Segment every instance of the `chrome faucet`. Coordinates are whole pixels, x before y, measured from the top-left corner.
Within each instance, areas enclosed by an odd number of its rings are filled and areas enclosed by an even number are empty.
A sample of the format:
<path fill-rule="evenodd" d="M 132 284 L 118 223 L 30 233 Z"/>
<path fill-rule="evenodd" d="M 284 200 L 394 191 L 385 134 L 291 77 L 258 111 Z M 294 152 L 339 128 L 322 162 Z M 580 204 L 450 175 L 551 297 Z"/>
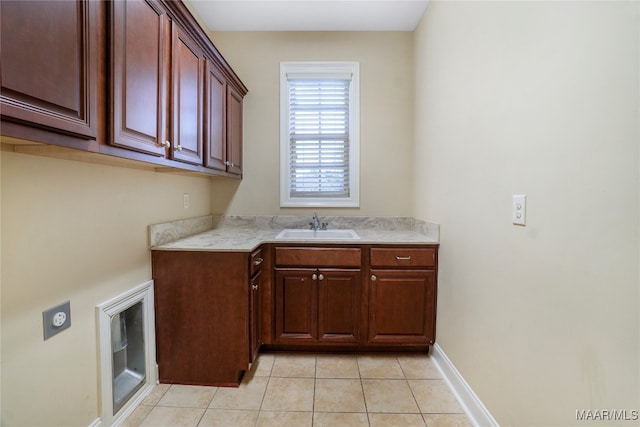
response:
<path fill-rule="evenodd" d="M 321 222 L 316 212 L 314 212 L 312 216 L 312 222 L 309 223 L 311 229 L 314 230 L 326 230 L 327 228 L 327 223 L 325 222 Z"/>

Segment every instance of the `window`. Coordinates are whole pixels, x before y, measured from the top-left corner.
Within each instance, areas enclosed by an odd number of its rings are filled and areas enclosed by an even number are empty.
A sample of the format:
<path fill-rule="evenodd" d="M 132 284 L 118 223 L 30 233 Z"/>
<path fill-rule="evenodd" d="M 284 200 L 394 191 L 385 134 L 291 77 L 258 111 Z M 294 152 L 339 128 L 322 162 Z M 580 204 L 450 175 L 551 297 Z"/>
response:
<path fill-rule="evenodd" d="M 359 207 L 359 63 L 352 62 L 282 62 L 280 78 L 281 94 L 280 162 L 280 206 L 285 207 L 323 206 L 330 207 Z"/>

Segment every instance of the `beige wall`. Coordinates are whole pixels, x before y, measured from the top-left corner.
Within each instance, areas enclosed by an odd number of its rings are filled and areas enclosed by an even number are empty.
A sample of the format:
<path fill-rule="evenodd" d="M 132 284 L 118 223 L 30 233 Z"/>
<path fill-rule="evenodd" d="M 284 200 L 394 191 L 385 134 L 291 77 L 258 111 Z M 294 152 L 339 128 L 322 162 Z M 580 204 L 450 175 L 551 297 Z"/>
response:
<path fill-rule="evenodd" d="M 208 214 L 210 209 L 210 179 L 159 174 L 151 172 L 3 152 L 1 160 L 1 247 L 1 326 L 2 424 L 9 426 L 87 426 L 99 416 L 95 306 L 152 278 L 148 247 L 147 225 L 155 223 Z M 71 328 L 45 341 L 42 336 L 42 311 L 67 299 L 71 301 Z M 190 208 L 183 209 L 183 193 L 190 193 Z"/>
<path fill-rule="evenodd" d="M 639 409 L 639 192 L 639 2 L 434 2 L 430 4 L 415 34 L 416 126 L 414 199 L 416 217 L 441 223 L 441 241 L 438 312 L 438 343 L 502 426 L 576 425 L 576 409 Z M 515 194 L 527 194 L 527 227 L 511 225 L 511 197 Z"/>
<path fill-rule="evenodd" d="M 311 209 L 279 208 L 279 65 L 281 61 L 360 61 L 361 125 L 361 209 L 315 209 L 321 214 L 376 215 L 409 215 L 411 202 L 411 147 L 413 139 L 413 124 L 412 32 L 372 33 L 334 32 L 223 32 L 210 34 L 213 42 L 249 89 L 244 105 L 244 178 L 241 183 L 230 181 L 216 181 L 212 187 L 212 209 L 214 213 L 239 214 L 287 214 L 310 213 Z"/>

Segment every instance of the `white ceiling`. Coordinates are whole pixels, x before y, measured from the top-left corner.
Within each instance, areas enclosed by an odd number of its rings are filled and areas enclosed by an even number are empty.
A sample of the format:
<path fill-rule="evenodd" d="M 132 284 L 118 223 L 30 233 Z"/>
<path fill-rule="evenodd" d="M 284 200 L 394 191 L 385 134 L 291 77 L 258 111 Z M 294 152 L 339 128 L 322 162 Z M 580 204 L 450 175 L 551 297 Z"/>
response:
<path fill-rule="evenodd" d="M 427 6 L 428 0 L 185 0 L 204 22 L 209 29 L 215 31 L 413 31 Z"/>

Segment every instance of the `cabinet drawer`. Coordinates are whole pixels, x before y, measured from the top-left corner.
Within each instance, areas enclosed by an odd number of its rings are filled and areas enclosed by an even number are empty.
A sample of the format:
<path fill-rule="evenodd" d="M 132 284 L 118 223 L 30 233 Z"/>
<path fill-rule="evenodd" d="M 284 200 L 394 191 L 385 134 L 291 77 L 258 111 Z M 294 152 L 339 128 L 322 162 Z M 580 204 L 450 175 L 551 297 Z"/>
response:
<path fill-rule="evenodd" d="M 436 248 L 372 248 L 370 254 L 372 267 L 432 267 L 436 265 Z"/>
<path fill-rule="evenodd" d="M 253 277 L 257 272 L 261 270 L 262 266 L 262 264 L 264 260 L 262 256 L 262 250 L 261 248 L 252 252 L 250 259 L 250 276 Z"/>
<path fill-rule="evenodd" d="M 275 247 L 275 264 L 279 266 L 299 266 L 322 267 L 355 267 L 360 268 L 361 264 L 361 248 L 327 248 L 305 247 Z"/>

